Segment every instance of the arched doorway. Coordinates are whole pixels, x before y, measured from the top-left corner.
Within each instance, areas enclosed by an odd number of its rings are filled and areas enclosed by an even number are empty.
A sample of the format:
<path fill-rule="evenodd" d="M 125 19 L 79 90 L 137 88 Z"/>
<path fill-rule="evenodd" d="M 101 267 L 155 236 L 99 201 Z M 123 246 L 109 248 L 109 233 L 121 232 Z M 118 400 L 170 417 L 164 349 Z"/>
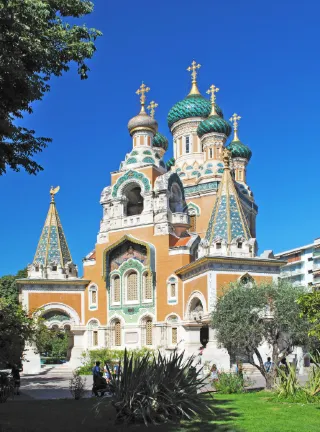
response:
<path fill-rule="evenodd" d="M 70 316 L 63 310 L 54 309 L 46 311 L 41 316 L 46 326 L 49 331 L 44 334 L 41 346 L 40 358 L 42 364 L 52 364 L 52 365 L 65 363 L 70 360 L 72 350 L 74 343 L 73 338 L 73 334 L 71 330 L 72 321 Z"/>

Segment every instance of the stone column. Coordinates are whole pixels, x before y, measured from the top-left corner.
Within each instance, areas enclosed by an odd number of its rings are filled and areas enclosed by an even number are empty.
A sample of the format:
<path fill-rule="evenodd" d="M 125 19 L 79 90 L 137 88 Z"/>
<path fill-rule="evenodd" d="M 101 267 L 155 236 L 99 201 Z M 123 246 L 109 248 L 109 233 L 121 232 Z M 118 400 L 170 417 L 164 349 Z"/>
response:
<path fill-rule="evenodd" d="M 224 370 L 226 371 L 230 369 L 230 357 L 227 350 L 224 348 L 219 348 L 216 339 L 215 330 L 209 326 L 209 339 L 205 349 L 204 348 L 202 357 L 204 362 L 208 361 L 211 365 L 215 363 L 219 371 Z"/>
<path fill-rule="evenodd" d="M 23 369 L 24 374 L 30 374 L 28 375 L 39 374 L 41 371 L 41 364 L 40 355 L 37 351 L 35 344 L 31 344 L 27 343 L 24 352 Z"/>
<path fill-rule="evenodd" d="M 71 351 L 71 355 L 69 363 L 69 365 L 74 369 L 82 365 L 82 353 L 84 352 L 85 348 L 85 329 L 73 329 L 72 331 L 73 335 L 74 343 L 73 347 Z"/>

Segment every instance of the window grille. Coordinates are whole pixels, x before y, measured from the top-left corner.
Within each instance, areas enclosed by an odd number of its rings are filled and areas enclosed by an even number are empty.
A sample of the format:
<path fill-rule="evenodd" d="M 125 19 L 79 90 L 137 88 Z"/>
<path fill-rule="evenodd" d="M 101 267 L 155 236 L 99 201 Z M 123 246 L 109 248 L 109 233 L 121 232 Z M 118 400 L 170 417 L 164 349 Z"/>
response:
<path fill-rule="evenodd" d="M 186 142 L 186 153 L 190 153 L 190 139 L 188 135 L 186 138 L 185 144 Z"/>
<path fill-rule="evenodd" d="M 171 297 L 176 297 L 176 285 L 175 283 L 171 283 L 170 285 L 171 289 Z"/>
<path fill-rule="evenodd" d="M 91 291 L 91 303 L 95 305 L 97 302 L 97 292 L 95 289 Z"/>
<path fill-rule="evenodd" d="M 147 320 L 146 323 L 146 345 L 152 345 L 152 320 Z"/>
<path fill-rule="evenodd" d="M 115 346 L 121 346 L 121 325 L 120 321 L 116 321 L 118 322 L 115 322 L 114 330 L 115 334 Z"/>
<path fill-rule="evenodd" d="M 146 300 L 148 300 L 152 299 L 152 286 L 151 275 L 150 275 L 147 273 L 146 272 L 143 276 L 143 277 L 144 295 Z"/>
<path fill-rule="evenodd" d="M 113 298 L 114 302 L 119 303 L 120 301 L 120 278 L 119 276 L 115 276 L 113 279 Z"/>
<path fill-rule="evenodd" d="M 190 220 L 190 231 L 192 232 L 196 232 L 196 215 L 191 215 L 189 216 Z"/>
<path fill-rule="evenodd" d="M 172 344 L 177 344 L 177 328 L 172 328 Z"/>
<path fill-rule="evenodd" d="M 137 278 L 137 274 L 136 272 L 132 272 L 128 275 L 127 280 L 127 300 L 130 301 L 134 301 L 138 300 L 138 293 Z"/>

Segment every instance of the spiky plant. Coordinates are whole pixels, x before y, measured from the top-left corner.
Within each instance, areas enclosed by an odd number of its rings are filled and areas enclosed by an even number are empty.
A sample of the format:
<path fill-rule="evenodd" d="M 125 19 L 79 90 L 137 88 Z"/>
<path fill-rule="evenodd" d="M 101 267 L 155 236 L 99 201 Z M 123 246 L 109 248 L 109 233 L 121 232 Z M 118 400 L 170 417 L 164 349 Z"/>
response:
<path fill-rule="evenodd" d="M 205 378 L 200 377 L 201 370 L 196 370 L 193 366 L 194 356 L 185 360 L 183 352 L 179 354 L 176 350 L 168 357 L 161 354 L 153 355 L 149 353 L 140 358 L 134 358 L 125 351 L 123 362 L 119 365 L 121 372 L 119 376 L 112 379 L 115 390 L 113 404 L 116 410 L 116 421 L 128 423 L 143 422 L 147 425 L 163 423 L 168 421 L 175 422 L 185 418 L 189 419 L 203 411 L 209 409 L 201 393 Z"/>
<path fill-rule="evenodd" d="M 294 367 L 289 364 L 288 363 L 287 368 L 278 367 L 278 376 L 277 391 L 279 398 L 284 398 L 293 397 L 301 390 L 301 386 L 299 383 L 295 367 Z"/>
<path fill-rule="evenodd" d="M 305 387 L 305 390 L 309 395 L 314 396 L 320 397 L 320 353 L 318 350 L 314 356 L 312 356 L 313 364 L 313 366 L 310 371 L 309 373 L 308 380 Z"/>

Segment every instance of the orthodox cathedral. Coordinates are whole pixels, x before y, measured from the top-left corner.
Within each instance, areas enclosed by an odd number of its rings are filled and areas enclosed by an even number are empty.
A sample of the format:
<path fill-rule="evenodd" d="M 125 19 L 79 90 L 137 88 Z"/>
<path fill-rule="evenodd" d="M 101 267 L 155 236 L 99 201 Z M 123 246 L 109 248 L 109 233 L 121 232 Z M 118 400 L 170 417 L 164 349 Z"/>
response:
<path fill-rule="evenodd" d="M 238 139 L 238 125 L 241 116 L 233 114 L 228 123 L 216 101 L 217 87 L 211 85 L 207 92 L 209 99 L 198 92 L 197 75 L 200 65 L 193 61 L 190 67 L 192 81 L 190 93 L 170 109 L 167 119 L 172 136 L 174 157 L 165 163 L 164 159 L 168 146 L 168 139 L 158 131 L 155 110 L 158 105 L 153 100 L 147 105 L 146 98 L 150 88 L 143 83 L 136 92 L 140 98 L 140 112 L 129 121 L 128 129 L 132 142 L 132 150 L 126 154 L 117 171 L 111 172 L 110 184 L 104 188 L 101 194 L 102 217 L 95 247 L 83 260 L 84 276 L 79 279 L 77 268 L 72 258 L 57 210 L 55 196 L 59 188 L 51 188 L 51 200 L 48 213 L 32 264 L 28 268 L 28 278 L 19 280 L 22 304 L 31 313 L 40 313 L 50 328 L 68 329 L 73 338 L 70 344 L 70 365 L 79 366 L 81 353 L 87 349 L 106 347 L 116 349 L 148 347 L 168 352 L 174 349 L 185 350 L 186 356 L 196 353 L 204 345 L 203 357 L 221 368 L 230 368 L 230 358 L 228 352 L 217 344 L 214 331 L 210 326 L 210 315 L 218 298 L 230 282 L 241 281 L 246 284 L 277 279 L 283 261 L 275 259 L 271 250 L 257 256 L 256 226 L 257 206 L 252 192 L 246 181 L 246 170 L 252 154 L 250 149 Z M 40 362 L 30 353 L 29 368 L 35 369 Z M 228 143 L 233 127 L 233 139 Z"/>

